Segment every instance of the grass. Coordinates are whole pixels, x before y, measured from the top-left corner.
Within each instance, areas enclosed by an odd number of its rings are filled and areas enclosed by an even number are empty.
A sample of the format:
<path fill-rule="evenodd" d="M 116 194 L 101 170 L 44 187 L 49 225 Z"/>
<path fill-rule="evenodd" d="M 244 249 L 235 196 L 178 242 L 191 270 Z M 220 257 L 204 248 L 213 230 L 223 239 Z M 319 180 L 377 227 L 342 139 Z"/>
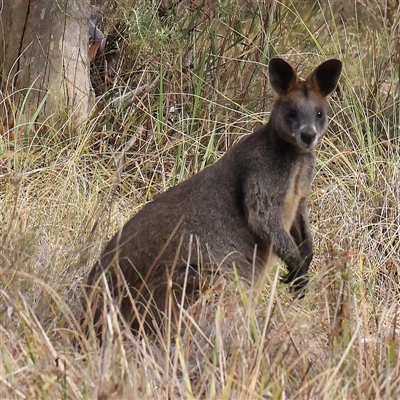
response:
<path fill-rule="evenodd" d="M 392 399 L 400 397 L 399 329 L 400 257 L 400 156 L 398 90 L 399 75 L 397 29 L 400 13 L 393 2 L 303 2 L 281 1 L 270 5 L 255 1 L 171 2 L 167 16 L 158 17 L 156 3 L 121 1 L 102 27 L 119 50 L 109 61 L 108 84 L 96 87 L 104 97 L 92 119 L 75 131 L 66 126 L 52 126 L 19 116 L 13 124 L 4 122 L 0 145 L 0 282 L 0 397 L 16 399 L 123 399 L 127 398 L 282 399 Z M 255 298 L 222 280 L 188 310 L 180 310 L 180 333 L 138 339 L 117 322 L 118 309 L 109 314 L 109 334 L 102 346 L 84 336 L 79 325 L 81 287 L 102 248 L 111 235 L 147 201 L 215 161 L 240 138 L 268 119 L 273 97 L 267 81 L 267 61 L 276 54 L 294 64 L 303 77 L 327 57 L 339 57 L 345 65 L 338 91 L 332 97 L 332 115 L 329 130 L 318 152 L 318 163 L 310 203 L 316 253 L 306 298 L 295 302 L 279 282 L 280 267 L 271 273 L 264 292 Z M 148 87 L 128 105 L 114 105 L 108 100 L 144 85 Z"/>

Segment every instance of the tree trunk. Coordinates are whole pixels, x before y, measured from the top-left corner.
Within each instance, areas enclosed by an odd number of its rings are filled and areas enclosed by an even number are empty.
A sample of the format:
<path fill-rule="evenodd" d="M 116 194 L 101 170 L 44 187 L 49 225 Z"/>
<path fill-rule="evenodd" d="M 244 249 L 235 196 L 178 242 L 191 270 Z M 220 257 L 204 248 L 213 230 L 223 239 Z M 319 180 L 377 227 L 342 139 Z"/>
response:
<path fill-rule="evenodd" d="M 7 101 L 0 102 L 0 117 L 18 117 L 19 121 L 47 120 L 51 123 L 67 118 L 76 125 L 86 120 L 90 114 L 94 101 L 94 93 L 90 82 L 88 52 L 88 0 L 8 0 L 3 3 L 0 15 L 0 92 Z"/>

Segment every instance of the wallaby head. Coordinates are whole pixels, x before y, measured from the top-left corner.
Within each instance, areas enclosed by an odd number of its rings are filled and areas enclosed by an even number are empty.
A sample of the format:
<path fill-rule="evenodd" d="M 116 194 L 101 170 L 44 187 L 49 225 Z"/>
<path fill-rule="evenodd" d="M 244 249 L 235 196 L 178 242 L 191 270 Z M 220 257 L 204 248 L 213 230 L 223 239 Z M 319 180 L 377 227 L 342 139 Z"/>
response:
<path fill-rule="evenodd" d="M 270 120 L 275 134 L 282 140 L 295 145 L 304 152 L 312 151 L 323 135 L 327 127 L 328 121 L 327 117 L 328 105 L 327 97 L 336 87 L 342 68 L 342 64 L 339 60 L 331 59 L 321 64 L 304 80 L 299 79 L 294 69 L 285 61 L 279 58 L 272 58 L 269 64 L 269 73 L 270 83 L 274 91 L 278 94 Z"/>

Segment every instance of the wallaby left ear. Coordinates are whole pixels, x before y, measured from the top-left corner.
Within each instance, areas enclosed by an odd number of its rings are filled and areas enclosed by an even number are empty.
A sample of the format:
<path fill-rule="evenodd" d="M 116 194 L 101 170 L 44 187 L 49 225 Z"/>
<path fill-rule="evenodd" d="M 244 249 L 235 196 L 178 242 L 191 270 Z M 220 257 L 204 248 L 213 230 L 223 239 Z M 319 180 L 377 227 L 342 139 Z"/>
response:
<path fill-rule="evenodd" d="M 306 79 L 306 81 L 312 83 L 312 85 L 316 86 L 322 96 L 326 97 L 335 90 L 341 73 L 342 67 L 342 62 L 336 59 L 331 59 L 324 62 L 317 67 Z"/>

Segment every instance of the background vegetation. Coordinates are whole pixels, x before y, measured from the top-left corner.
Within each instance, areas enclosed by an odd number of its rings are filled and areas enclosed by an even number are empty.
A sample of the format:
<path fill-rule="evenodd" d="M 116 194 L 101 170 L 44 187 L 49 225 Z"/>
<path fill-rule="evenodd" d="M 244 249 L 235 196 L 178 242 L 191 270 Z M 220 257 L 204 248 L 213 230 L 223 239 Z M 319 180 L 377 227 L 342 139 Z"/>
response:
<path fill-rule="evenodd" d="M 313 398 L 336 399 L 400 399 L 400 371 L 399 350 L 400 238 L 399 41 L 400 10 L 396 1 L 326 1 L 189 0 L 162 2 L 120 0 L 111 2 L 101 28 L 109 36 L 106 55 L 99 54 L 92 62 L 92 81 L 100 101 L 92 119 L 76 131 L 67 123 L 58 127 L 17 118 L 13 126 L 2 124 L 0 140 L 0 319 L 0 397 L 18 399 L 144 398 L 155 399 L 285 399 Z M 267 77 L 267 61 L 276 54 L 286 59 L 305 77 L 318 63 L 336 56 L 344 62 L 344 71 L 337 91 L 332 97 L 332 117 L 327 135 L 318 151 L 317 172 L 310 201 L 316 253 L 306 298 L 296 302 L 278 282 L 279 268 L 271 273 L 263 298 L 253 299 L 223 282 L 181 315 L 182 333 L 138 340 L 116 322 L 117 311 L 110 314 L 108 339 L 102 346 L 83 336 L 79 326 L 81 288 L 105 241 L 148 200 L 214 162 L 239 139 L 267 120 L 273 100 Z"/>

